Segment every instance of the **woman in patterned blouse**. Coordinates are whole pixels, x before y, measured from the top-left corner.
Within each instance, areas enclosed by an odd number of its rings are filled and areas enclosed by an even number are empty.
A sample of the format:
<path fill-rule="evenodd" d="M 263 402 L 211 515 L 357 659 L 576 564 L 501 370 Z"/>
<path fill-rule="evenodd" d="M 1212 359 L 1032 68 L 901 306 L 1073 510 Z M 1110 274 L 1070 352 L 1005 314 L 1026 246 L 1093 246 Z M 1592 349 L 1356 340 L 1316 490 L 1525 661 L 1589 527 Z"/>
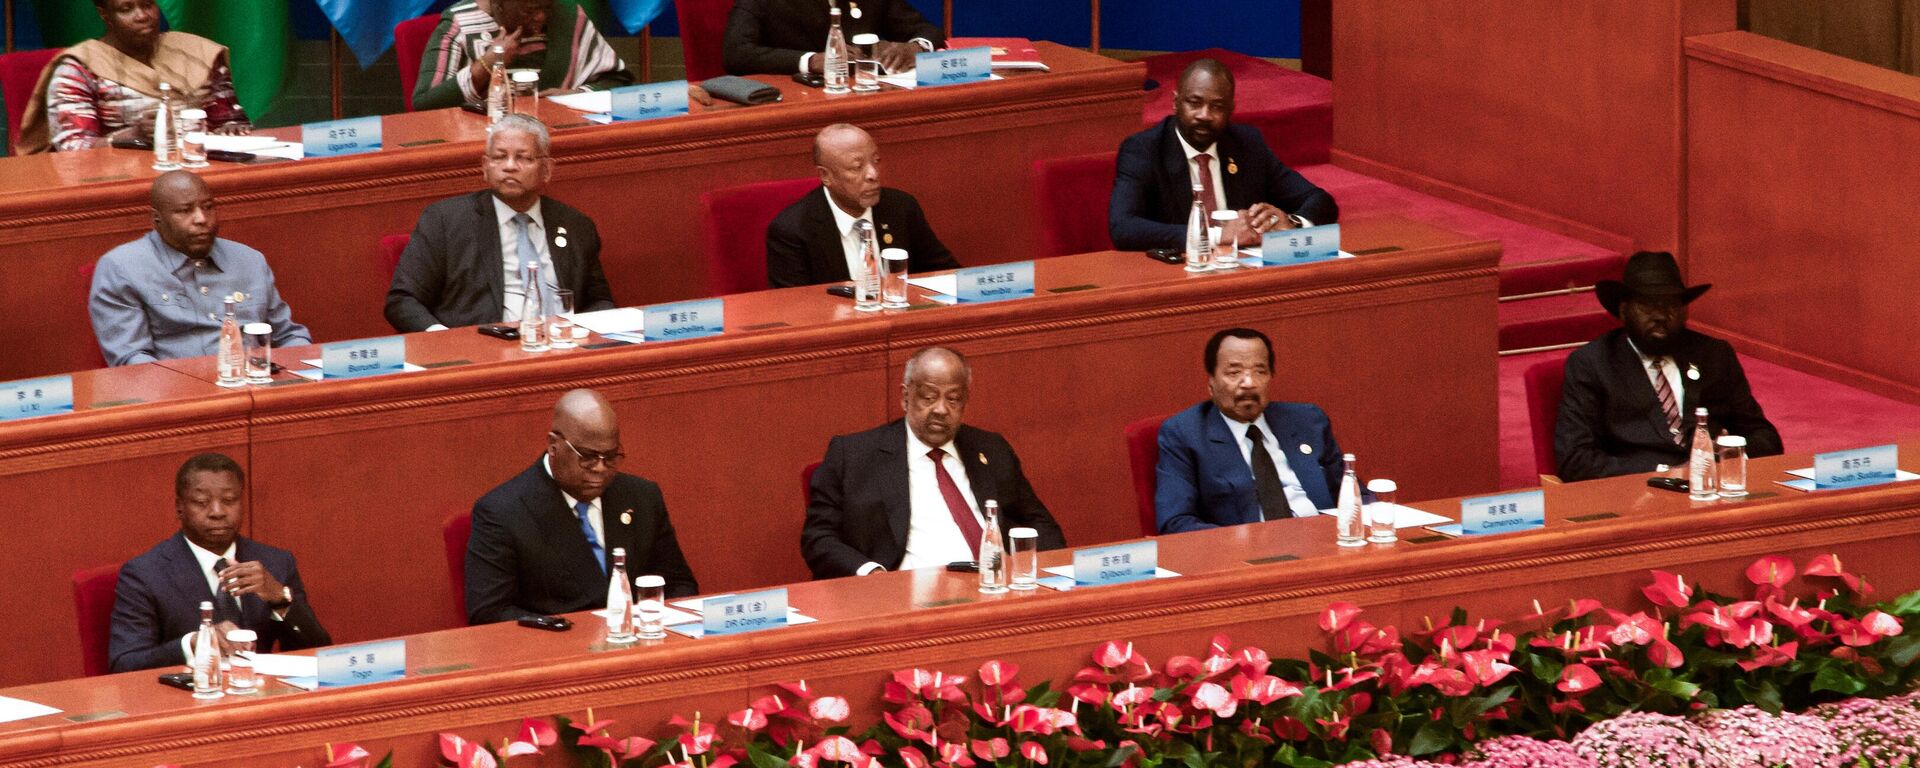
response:
<path fill-rule="evenodd" d="M 224 134 L 247 133 L 252 127 L 235 97 L 226 48 L 204 38 L 178 31 L 160 32 L 160 14 L 153 0 L 92 0 L 106 25 L 105 36 L 70 47 L 47 66 L 27 107 L 20 139 L 22 153 L 87 149 L 108 144 L 111 140 L 143 138 L 150 134 L 162 82 L 170 84 L 176 109 L 196 106 L 206 111 L 209 130 Z"/>

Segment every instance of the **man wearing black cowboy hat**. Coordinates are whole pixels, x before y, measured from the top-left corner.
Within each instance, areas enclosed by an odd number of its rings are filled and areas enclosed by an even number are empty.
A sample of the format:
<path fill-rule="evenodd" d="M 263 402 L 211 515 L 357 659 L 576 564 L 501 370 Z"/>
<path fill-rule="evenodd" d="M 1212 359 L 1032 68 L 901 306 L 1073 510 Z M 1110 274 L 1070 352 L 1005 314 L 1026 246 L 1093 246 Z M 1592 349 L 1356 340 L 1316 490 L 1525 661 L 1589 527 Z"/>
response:
<path fill-rule="evenodd" d="M 1600 280 L 1595 287 L 1598 300 L 1624 324 L 1572 353 L 1567 360 L 1554 444 L 1560 478 L 1569 481 L 1664 470 L 1688 461 L 1696 408 L 1707 408 L 1710 433 L 1745 436 L 1750 457 L 1782 454 L 1782 440 L 1752 395 L 1742 368 L 1729 343 L 1686 329 L 1687 305 L 1712 286 L 1685 286 L 1673 256 L 1665 252 L 1637 252 L 1628 259 L 1622 281 Z"/>

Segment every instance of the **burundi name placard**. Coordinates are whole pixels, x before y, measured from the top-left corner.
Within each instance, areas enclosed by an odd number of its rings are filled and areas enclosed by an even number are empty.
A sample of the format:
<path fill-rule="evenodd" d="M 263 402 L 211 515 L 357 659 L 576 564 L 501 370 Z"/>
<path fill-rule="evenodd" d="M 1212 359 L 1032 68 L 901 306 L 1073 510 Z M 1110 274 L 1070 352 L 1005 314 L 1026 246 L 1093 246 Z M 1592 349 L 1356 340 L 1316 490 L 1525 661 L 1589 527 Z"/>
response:
<path fill-rule="evenodd" d="M 1338 223 L 1312 227 L 1270 232 L 1263 234 L 1259 260 L 1263 266 L 1280 266 L 1331 260 L 1338 257 L 1340 246 L 1340 231 Z"/>
<path fill-rule="evenodd" d="M 1540 490 L 1463 499 L 1461 503 L 1461 522 L 1463 535 L 1480 535 L 1530 530 L 1545 527 L 1544 492 Z"/>
<path fill-rule="evenodd" d="M 719 335 L 724 332 L 724 303 L 722 299 L 710 299 L 651 306 L 644 308 L 643 338 L 647 341 L 667 341 Z"/>
<path fill-rule="evenodd" d="M 703 622 L 702 627 L 704 634 L 709 636 L 732 634 L 786 626 L 788 617 L 788 596 L 785 588 L 706 599 L 702 604 Z"/>
<path fill-rule="evenodd" d="M 342 156 L 377 151 L 382 148 L 382 117 L 371 116 L 307 124 L 302 127 L 304 154 L 308 158 Z"/>
<path fill-rule="evenodd" d="M 8 382 L 0 385 L 0 420 L 11 420 L 73 412 L 73 384 L 71 375 L 58 376 Z"/>
<path fill-rule="evenodd" d="M 1856 487 L 1894 482 L 1898 467 L 1898 445 L 1889 444 L 1820 454 L 1815 455 L 1815 487 L 1819 489 L 1832 489 Z"/>
<path fill-rule="evenodd" d="M 916 82 L 918 86 L 936 86 L 985 81 L 991 79 L 992 52 L 990 47 L 971 48 L 920 53 L 916 57 Z"/>
<path fill-rule="evenodd" d="M 621 87 L 610 90 L 611 104 L 611 117 L 616 121 L 637 121 L 684 115 L 689 113 L 688 80 L 673 81 Z"/>
<path fill-rule="evenodd" d="M 1150 540 L 1075 550 L 1073 554 L 1074 581 L 1077 586 L 1088 586 L 1130 582 L 1154 578 L 1157 566 L 1157 542 Z"/>
<path fill-rule="evenodd" d="M 342 687 L 401 679 L 405 677 L 405 640 L 390 640 L 351 646 L 325 648 L 316 652 L 319 688 Z"/>
<path fill-rule="evenodd" d="M 956 272 L 957 284 L 956 300 L 960 303 L 977 303 L 1024 298 L 1031 298 L 1034 294 L 1034 262 L 1026 261 L 963 269 Z"/>
<path fill-rule="evenodd" d="M 405 369 L 405 338 L 401 336 L 387 337 L 329 344 L 322 346 L 322 378 L 327 379 L 355 378 L 401 372 Z"/>

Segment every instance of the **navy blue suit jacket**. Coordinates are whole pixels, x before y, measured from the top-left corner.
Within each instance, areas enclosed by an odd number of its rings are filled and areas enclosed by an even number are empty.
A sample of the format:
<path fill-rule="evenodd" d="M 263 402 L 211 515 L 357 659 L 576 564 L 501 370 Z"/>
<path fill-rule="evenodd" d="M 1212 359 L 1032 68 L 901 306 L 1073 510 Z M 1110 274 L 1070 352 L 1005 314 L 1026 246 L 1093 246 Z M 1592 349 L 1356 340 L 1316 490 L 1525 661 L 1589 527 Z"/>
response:
<path fill-rule="evenodd" d="M 1254 490 L 1251 467 L 1241 454 L 1235 438 L 1210 399 L 1168 418 L 1159 429 L 1155 503 L 1158 530 L 1161 534 L 1262 521 L 1263 517 Z M 1306 403 L 1270 402 L 1263 415 L 1301 487 L 1319 510 L 1335 507 L 1334 493 L 1344 472 L 1341 451 L 1333 435 L 1328 417 L 1319 407 Z"/>
<path fill-rule="evenodd" d="M 240 597 L 239 616 L 234 617 L 231 598 L 216 600 L 183 534 L 177 533 L 122 566 L 117 583 L 108 652 L 111 671 L 116 672 L 184 665 L 179 638 L 199 629 L 199 603 L 215 601 L 216 621 L 232 620 L 240 627 L 258 632 L 257 651 L 298 650 L 332 644 L 330 636 L 314 616 L 291 553 L 241 537 L 235 542 L 235 562 L 258 561 L 278 581 L 292 590 L 294 602 L 282 620 L 275 621 L 266 602 L 253 594 Z"/>
<path fill-rule="evenodd" d="M 1115 183 L 1110 199 L 1109 224 L 1110 238 L 1117 250 L 1143 251 L 1154 248 L 1183 248 L 1192 200 L 1192 175 L 1172 116 L 1124 140 L 1118 151 Z M 1225 196 L 1229 209 L 1242 210 L 1263 201 L 1318 225 L 1337 223 L 1339 212 L 1334 198 L 1279 160 L 1267 146 L 1257 128 L 1231 123 L 1217 141 Z"/>

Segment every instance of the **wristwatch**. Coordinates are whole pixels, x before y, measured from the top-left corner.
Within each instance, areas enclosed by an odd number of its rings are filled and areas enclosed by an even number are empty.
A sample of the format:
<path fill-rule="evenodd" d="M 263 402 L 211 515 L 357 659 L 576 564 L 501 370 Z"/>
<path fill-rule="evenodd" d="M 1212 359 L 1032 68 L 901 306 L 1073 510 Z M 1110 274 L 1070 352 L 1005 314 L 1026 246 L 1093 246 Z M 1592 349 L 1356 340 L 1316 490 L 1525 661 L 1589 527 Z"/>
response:
<path fill-rule="evenodd" d="M 283 585 L 280 601 L 275 603 L 268 603 L 269 607 L 275 609 L 285 608 L 294 602 L 291 587 Z"/>

